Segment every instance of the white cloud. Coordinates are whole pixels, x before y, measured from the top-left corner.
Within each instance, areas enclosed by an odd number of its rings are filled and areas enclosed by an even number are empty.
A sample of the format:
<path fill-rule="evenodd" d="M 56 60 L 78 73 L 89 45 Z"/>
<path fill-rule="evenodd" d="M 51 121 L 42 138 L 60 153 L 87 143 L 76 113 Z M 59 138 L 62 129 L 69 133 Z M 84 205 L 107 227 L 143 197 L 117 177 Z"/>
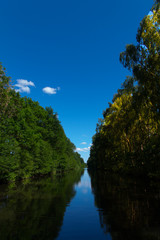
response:
<path fill-rule="evenodd" d="M 85 142 L 80 143 L 83 145 L 88 144 Z"/>
<path fill-rule="evenodd" d="M 60 88 L 61 87 L 54 88 L 48 87 L 46 87 L 42 89 L 43 92 L 47 94 L 52 94 L 50 95 L 55 94 L 56 94 L 58 90 L 59 92 Z"/>
<path fill-rule="evenodd" d="M 86 152 L 90 151 L 90 147 L 85 147 L 87 148 L 76 148 L 76 151 L 79 152 Z"/>
<path fill-rule="evenodd" d="M 33 82 L 22 79 L 17 79 L 18 84 L 24 86 L 35 86 L 35 84 Z"/>
<path fill-rule="evenodd" d="M 17 92 L 23 93 L 22 92 L 30 93 L 30 88 L 27 86 L 21 86 L 17 84 L 16 83 L 16 87 L 17 87 L 19 88 L 14 90 Z"/>
<path fill-rule="evenodd" d="M 30 89 L 29 86 L 31 86 L 35 87 L 35 84 L 33 82 L 22 79 L 17 79 L 16 82 L 17 80 L 17 84 L 14 85 L 16 93 L 17 92 L 24 93 L 22 92 L 30 93 Z"/>
<path fill-rule="evenodd" d="M 47 94 L 56 94 L 57 93 L 57 89 L 56 88 L 46 87 L 42 89 L 43 92 Z"/>

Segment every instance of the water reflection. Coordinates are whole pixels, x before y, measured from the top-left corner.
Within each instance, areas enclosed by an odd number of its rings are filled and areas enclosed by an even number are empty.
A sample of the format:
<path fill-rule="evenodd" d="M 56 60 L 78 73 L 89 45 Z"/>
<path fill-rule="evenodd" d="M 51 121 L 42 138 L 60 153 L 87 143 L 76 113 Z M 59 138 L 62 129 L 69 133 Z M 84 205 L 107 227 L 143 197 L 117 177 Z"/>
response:
<path fill-rule="evenodd" d="M 154 184 L 150 182 L 119 178 L 120 177 L 105 174 L 101 172 L 91 173 L 91 182 L 86 170 L 83 175 L 82 171 L 78 173 L 74 172 L 68 173 L 64 176 L 35 180 L 25 184 L 20 184 L 17 186 L 0 186 L 0 240 L 83 240 L 87 239 L 98 240 L 145 240 L 160 240 L 160 184 Z"/>
<path fill-rule="evenodd" d="M 64 214 L 67 206 L 75 195 L 75 190 L 74 185 L 80 181 L 80 178 L 83 172 L 75 173 L 71 172 L 64 176 L 48 178 L 46 178 L 39 180 L 35 180 L 29 183 L 25 184 L 21 184 L 10 188 L 10 186 L 0 186 L 0 239 L 3 240 L 35 240 L 51 240 L 55 239 L 58 235 L 62 225 L 63 221 Z"/>
<path fill-rule="evenodd" d="M 99 221 L 99 217 L 97 209 L 95 206 L 94 201 L 94 197 L 92 192 L 90 178 L 87 172 L 86 170 L 83 175 L 80 182 L 75 186 L 76 194 L 70 205 L 67 209 L 65 213 L 63 224 L 63 226 L 57 240 L 90 240 L 88 239 L 95 240 L 105 240 L 106 236 L 103 232 L 100 225 Z"/>
<path fill-rule="evenodd" d="M 116 176 L 110 175 L 100 172 L 95 173 L 90 173 L 91 177 L 92 189 L 94 194 L 95 200 L 95 204 L 99 210 L 99 217 L 101 226 L 103 230 L 109 239 L 116 240 L 154 240 L 160 240 L 160 184 L 158 183 L 154 184 L 145 180 L 138 180 L 124 179 Z"/>

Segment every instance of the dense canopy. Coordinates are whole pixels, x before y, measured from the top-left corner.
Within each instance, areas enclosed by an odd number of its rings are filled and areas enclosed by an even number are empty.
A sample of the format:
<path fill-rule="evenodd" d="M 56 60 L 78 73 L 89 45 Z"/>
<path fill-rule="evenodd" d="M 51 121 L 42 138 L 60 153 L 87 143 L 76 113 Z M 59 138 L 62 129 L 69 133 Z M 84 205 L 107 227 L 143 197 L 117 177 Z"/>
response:
<path fill-rule="evenodd" d="M 103 117 L 97 125 L 96 133 L 93 137 L 93 144 L 91 148 L 90 157 L 88 161 L 88 166 L 91 168 L 97 168 L 128 173 L 132 172 L 140 174 L 154 175 L 158 176 L 160 172 L 160 163 L 159 159 L 160 155 L 160 83 L 160 11 L 159 0 L 154 5 L 150 12 L 141 22 L 137 34 L 137 44 L 135 45 L 131 44 L 127 45 L 125 51 L 120 54 L 120 60 L 124 67 L 130 70 L 133 76 L 128 76 L 122 85 L 122 88 L 118 90 L 108 108 L 104 112 Z"/>
<path fill-rule="evenodd" d="M 75 150 L 75 145 L 67 138 L 58 118 L 56 113 L 54 113 L 52 107 L 46 107 L 46 109 L 40 106 L 38 102 L 36 102 L 31 99 L 26 97 L 22 98 L 18 92 L 13 89 L 10 78 L 6 76 L 4 68 L 0 64 L 0 180 L 10 180 L 21 179 L 35 175 L 40 175 L 47 174 L 52 172 L 61 171 L 78 168 L 84 165 L 84 161 Z"/>

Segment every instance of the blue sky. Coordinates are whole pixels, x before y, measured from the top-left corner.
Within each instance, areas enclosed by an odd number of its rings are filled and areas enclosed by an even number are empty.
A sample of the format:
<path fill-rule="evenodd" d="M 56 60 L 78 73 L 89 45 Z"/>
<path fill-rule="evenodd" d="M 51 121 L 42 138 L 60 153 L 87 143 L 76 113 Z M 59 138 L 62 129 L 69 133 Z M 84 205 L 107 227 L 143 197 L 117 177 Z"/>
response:
<path fill-rule="evenodd" d="M 58 115 L 66 134 L 76 146 L 79 152 L 86 162 L 89 155 L 89 150 L 95 130 L 98 119 L 102 117 L 102 113 L 108 106 L 108 102 L 111 102 L 114 94 L 125 79 L 125 76 L 129 74 L 119 62 L 119 55 L 125 48 L 125 44 L 136 43 L 136 34 L 139 24 L 142 19 L 149 11 L 153 4 L 153 0 L 136 0 L 132 1 L 122 0 L 109 1 L 105 0 L 47 0 L 43 1 L 39 0 L 6 0 L 1 2 L 1 11 L 0 18 L 1 26 L 0 49 L 0 61 L 7 70 L 7 75 L 11 76 L 16 89 L 21 91 L 21 96 L 27 96 L 39 102 L 42 107 L 51 106 Z"/>

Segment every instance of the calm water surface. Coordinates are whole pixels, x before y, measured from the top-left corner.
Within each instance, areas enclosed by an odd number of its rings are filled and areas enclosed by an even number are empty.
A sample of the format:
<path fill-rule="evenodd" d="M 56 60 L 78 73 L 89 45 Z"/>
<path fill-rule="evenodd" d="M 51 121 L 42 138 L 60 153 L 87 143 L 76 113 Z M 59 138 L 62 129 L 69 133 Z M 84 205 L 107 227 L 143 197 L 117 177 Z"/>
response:
<path fill-rule="evenodd" d="M 75 173 L 74 171 L 63 176 L 42 179 L 29 182 L 24 182 L 18 185 L 0 186 L 0 240 L 55 240 L 53 239 L 62 240 L 96 239 L 119 240 L 145 240 L 160 240 L 160 185 L 141 181 L 125 179 L 100 173 L 88 174 L 87 169 L 83 172 Z"/>
<path fill-rule="evenodd" d="M 94 202 L 94 196 L 92 192 L 91 183 L 90 177 L 89 176 L 87 170 L 85 170 L 84 174 L 78 184 L 75 185 L 75 188 L 76 194 L 74 198 L 69 205 L 66 210 L 64 217 L 63 225 L 61 231 L 59 235 L 58 240 L 67 239 L 73 239 L 77 240 L 86 239 L 106 239 L 110 240 L 111 238 L 109 232 L 106 236 L 101 228 L 99 216 L 99 211 Z"/>

